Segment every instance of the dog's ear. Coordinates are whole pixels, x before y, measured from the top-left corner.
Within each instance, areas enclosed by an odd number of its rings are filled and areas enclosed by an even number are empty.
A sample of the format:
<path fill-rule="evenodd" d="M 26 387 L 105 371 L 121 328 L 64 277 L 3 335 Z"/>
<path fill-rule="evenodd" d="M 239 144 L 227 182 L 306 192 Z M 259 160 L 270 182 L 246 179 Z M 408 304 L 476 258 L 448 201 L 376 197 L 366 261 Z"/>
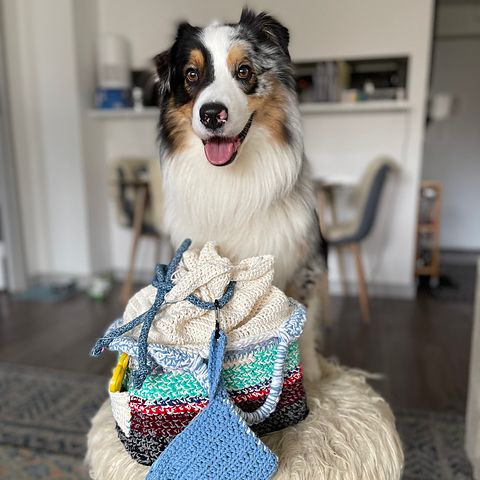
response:
<path fill-rule="evenodd" d="M 254 11 L 245 7 L 242 11 L 241 17 L 239 23 L 251 29 L 258 34 L 264 36 L 267 40 L 272 42 L 279 46 L 286 55 L 289 56 L 288 46 L 290 37 L 288 29 L 277 20 L 265 12 L 261 12 L 257 16 Z"/>
<path fill-rule="evenodd" d="M 160 95 L 162 95 L 169 90 L 170 86 L 170 55 L 171 51 L 170 49 L 157 54 L 154 58 L 157 74 Z"/>
<path fill-rule="evenodd" d="M 170 83 L 175 74 L 175 67 L 176 69 L 175 61 L 177 54 L 179 42 L 184 36 L 191 36 L 197 34 L 200 29 L 191 25 L 187 22 L 183 22 L 178 25 L 175 42 L 171 48 L 155 56 L 154 60 L 157 72 L 160 94 L 163 95 L 170 90 Z"/>
<path fill-rule="evenodd" d="M 199 32 L 199 27 L 195 27 L 191 25 L 187 22 L 183 22 L 178 25 L 176 37 L 176 41 L 180 40 L 182 37 L 187 36 L 192 36 Z"/>

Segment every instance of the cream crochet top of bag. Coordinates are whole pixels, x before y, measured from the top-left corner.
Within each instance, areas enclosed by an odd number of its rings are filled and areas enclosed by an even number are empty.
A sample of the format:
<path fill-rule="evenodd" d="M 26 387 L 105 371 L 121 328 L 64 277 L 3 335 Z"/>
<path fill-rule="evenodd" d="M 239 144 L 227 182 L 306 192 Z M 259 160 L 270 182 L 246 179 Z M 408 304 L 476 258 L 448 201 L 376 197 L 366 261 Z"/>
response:
<path fill-rule="evenodd" d="M 148 342 L 199 350 L 208 349 L 209 339 L 215 327 L 215 312 L 204 310 L 183 299 L 193 293 L 203 300 L 212 302 L 222 296 L 230 281 L 236 281 L 233 297 L 221 310 L 220 319 L 221 328 L 227 333 L 229 341 L 229 349 L 271 338 L 292 312 L 293 308 L 287 296 L 272 284 L 274 269 L 274 258 L 270 254 L 246 259 L 235 265 L 227 258 L 220 256 L 215 242 L 208 242 L 202 249 L 190 249 L 185 252 L 182 260 L 174 275 L 174 287 L 165 297 L 165 304 L 161 307 L 152 324 L 148 338 Z M 148 310 L 153 303 L 156 295 L 156 288 L 150 285 L 138 292 L 131 298 L 124 312 L 123 321 L 126 323 Z M 137 338 L 141 327 L 138 327 L 128 334 Z"/>

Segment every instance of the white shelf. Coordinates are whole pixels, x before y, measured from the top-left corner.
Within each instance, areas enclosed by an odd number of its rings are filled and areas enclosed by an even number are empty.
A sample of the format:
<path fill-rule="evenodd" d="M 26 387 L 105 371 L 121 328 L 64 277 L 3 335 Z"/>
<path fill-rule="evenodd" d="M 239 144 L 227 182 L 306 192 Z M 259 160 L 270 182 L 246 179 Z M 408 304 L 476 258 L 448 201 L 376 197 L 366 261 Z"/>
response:
<path fill-rule="evenodd" d="M 378 112 L 405 111 L 410 110 L 411 105 L 408 101 L 400 100 L 371 100 L 373 101 L 355 102 L 349 103 L 345 102 L 315 103 L 300 103 L 299 107 L 302 114 L 342 113 L 371 112 Z"/>
<path fill-rule="evenodd" d="M 316 114 L 339 113 L 374 112 L 408 111 L 412 107 L 408 101 L 381 100 L 369 101 L 353 103 L 342 103 L 338 102 L 324 103 L 300 103 L 299 107 L 302 114 L 309 115 Z M 158 119 L 159 111 L 158 107 L 147 107 L 140 111 L 136 111 L 130 108 L 120 109 L 92 109 L 88 111 L 88 115 L 93 118 L 102 119 Z"/>
<path fill-rule="evenodd" d="M 158 119 L 159 115 L 159 109 L 156 107 L 146 107 L 142 110 L 137 111 L 131 108 L 111 109 L 90 109 L 88 112 L 88 116 L 93 118 L 102 119 L 143 119 Z"/>

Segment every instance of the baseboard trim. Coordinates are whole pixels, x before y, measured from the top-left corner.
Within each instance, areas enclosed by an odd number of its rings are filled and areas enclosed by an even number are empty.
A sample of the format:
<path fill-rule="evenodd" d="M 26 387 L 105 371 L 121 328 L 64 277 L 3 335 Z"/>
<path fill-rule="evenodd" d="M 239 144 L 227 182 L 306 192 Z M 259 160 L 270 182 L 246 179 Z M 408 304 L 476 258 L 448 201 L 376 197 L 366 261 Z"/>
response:
<path fill-rule="evenodd" d="M 28 278 L 28 286 L 39 285 L 49 285 L 56 284 L 60 285 L 74 282 L 79 290 L 84 290 L 90 285 L 92 278 L 98 275 L 105 275 L 109 276 L 113 273 L 106 271 L 108 272 L 99 272 L 89 275 L 85 275 L 62 273 L 44 273 L 32 275 Z"/>
<path fill-rule="evenodd" d="M 389 284 L 368 284 L 368 292 L 370 297 L 408 299 L 413 299 L 416 295 L 416 287 L 413 281 L 411 285 Z M 92 276 L 85 276 L 61 274 L 50 273 L 37 275 L 30 278 L 29 284 L 39 284 L 66 283 L 69 281 L 74 281 L 80 289 L 87 287 Z M 134 271 L 134 283 L 145 285 L 150 284 L 153 276 L 153 271 L 149 271 L 145 270 L 141 271 Z M 329 294 L 343 296 L 344 294 L 340 281 L 329 281 Z M 122 283 L 127 274 L 127 270 L 121 269 L 114 269 L 111 273 L 114 280 Z M 346 295 L 358 295 L 358 287 L 357 282 L 347 282 L 347 291 Z"/>
<path fill-rule="evenodd" d="M 453 265 L 476 265 L 478 257 L 480 259 L 480 251 L 476 250 L 469 250 L 447 249 L 441 249 L 440 254 L 440 263 L 448 264 Z"/>
<path fill-rule="evenodd" d="M 138 271 L 138 270 L 134 271 L 133 278 L 133 283 L 149 285 L 151 283 L 154 273 L 153 269 L 149 271 L 145 270 Z M 121 269 L 113 269 L 112 273 L 114 280 L 120 282 L 120 283 L 124 281 L 127 275 L 127 270 Z"/>
<path fill-rule="evenodd" d="M 416 296 L 416 287 L 413 281 L 411 285 L 399 284 L 368 284 L 368 293 L 370 297 L 388 298 L 407 299 L 414 299 Z M 355 282 L 347 282 L 346 288 L 347 292 L 345 294 L 343 291 L 341 282 L 337 281 L 329 281 L 329 290 L 331 295 L 347 296 L 352 295 L 358 295 L 358 284 Z"/>

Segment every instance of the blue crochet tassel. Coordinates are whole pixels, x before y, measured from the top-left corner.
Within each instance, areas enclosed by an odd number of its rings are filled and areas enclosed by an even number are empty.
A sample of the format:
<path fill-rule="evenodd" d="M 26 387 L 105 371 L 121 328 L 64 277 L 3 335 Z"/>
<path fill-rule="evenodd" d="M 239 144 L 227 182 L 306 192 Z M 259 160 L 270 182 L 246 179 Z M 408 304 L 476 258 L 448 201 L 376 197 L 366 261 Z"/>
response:
<path fill-rule="evenodd" d="M 167 265 L 157 264 L 155 271 L 155 275 L 151 283 L 157 290 L 155 299 L 150 309 L 126 324 L 110 331 L 96 342 L 91 351 L 91 356 L 98 356 L 107 348 L 113 340 L 143 323 L 138 340 L 138 368 L 132 375 L 132 383 L 134 388 L 140 388 L 146 377 L 151 371 L 151 367 L 148 363 L 148 335 L 153 321 L 158 311 L 164 302 L 165 296 L 174 286 L 172 277 L 178 266 L 184 253 L 191 246 L 191 239 L 186 239 L 177 250 L 171 262 Z M 192 294 L 185 299 L 186 300 L 198 307 L 207 310 L 214 310 L 216 307 L 215 302 L 210 302 L 204 301 Z M 235 285 L 235 282 L 230 282 L 224 294 L 218 301 L 219 306 L 222 307 L 232 298 Z"/>
<path fill-rule="evenodd" d="M 222 366 L 227 341 L 225 333 L 218 326 L 218 314 L 219 310 L 217 306 L 217 327 L 211 338 L 208 368 L 209 380 L 209 403 L 180 434 L 176 436 L 153 464 L 146 478 L 146 480 L 269 480 L 278 469 L 278 459 L 245 423 L 229 399 L 221 378 Z"/>

